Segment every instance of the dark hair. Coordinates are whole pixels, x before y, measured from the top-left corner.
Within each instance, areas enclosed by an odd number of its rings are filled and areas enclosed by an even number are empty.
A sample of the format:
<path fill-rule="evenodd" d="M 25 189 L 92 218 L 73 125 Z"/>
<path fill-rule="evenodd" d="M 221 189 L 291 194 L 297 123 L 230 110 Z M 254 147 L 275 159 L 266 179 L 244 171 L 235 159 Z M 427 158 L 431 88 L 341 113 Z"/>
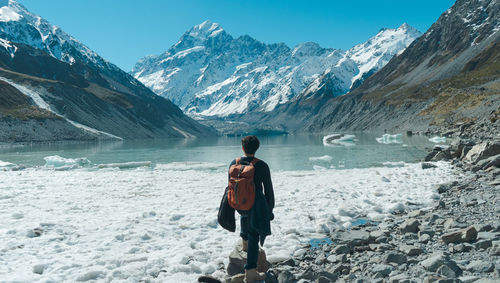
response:
<path fill-rule="evenodd" d="M 242 138 L 241 142 L 242 142 L 243 149 L 246 154 L 255 154 L 260 145 L 260 143 L 257 137 L 255 136 L 247 136 L 243 138 Z"/>

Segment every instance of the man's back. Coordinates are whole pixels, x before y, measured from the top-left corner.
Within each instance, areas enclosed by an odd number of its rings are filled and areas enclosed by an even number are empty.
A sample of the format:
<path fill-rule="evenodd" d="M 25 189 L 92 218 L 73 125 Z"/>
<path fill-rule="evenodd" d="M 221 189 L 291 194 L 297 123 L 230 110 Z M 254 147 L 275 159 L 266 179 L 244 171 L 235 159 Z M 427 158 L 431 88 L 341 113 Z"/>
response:
<path fill-rule="evenodd" d="M 256 190 L 259 190 L 264 193 L 266 200 L 270 210 L 272 211 L 274 207 L 275 202 L 274 197 L 273 185 L 272 184 L 269 166 L 264 161 L 259 159 L 259 161 L 253 166 L 255 167 L 254 182 Z M 246 162 L 250 163 L 255 157 L 244 156 L 240 158 L 240 162 Z M 230 163 L 230 167 L 236 163 L 236 159 Z"/>

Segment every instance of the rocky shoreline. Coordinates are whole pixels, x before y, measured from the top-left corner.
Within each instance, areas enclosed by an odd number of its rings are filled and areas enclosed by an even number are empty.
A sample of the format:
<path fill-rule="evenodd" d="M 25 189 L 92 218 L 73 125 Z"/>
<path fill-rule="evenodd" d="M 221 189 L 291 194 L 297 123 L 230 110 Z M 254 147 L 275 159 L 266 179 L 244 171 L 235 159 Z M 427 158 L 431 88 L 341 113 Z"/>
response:
<path fill-rule="evenodd" d="M 330 241 L 318 247 L 305 247 L 305 252 L 300 255 L 279 263 L 275 263 L 271 271 L 277 276 L 265 282 L 321 282 L 500 282 L 500 122 L 486 120 L 482 122 L 455 125 L 451 130 L 444 129 L 429 131 L 425 134 L 445 136 L 453 139 L 449 146 L 437 146 L 432 149 L 422 164 L 422 169 L 431 168 L 435 165 L 426 161 L 448 160 L 454 166 L 457 176 L 455 181 L 435 187 L 441 197 L 432 207 L 407 212 L 406 214 L 392 215 L 380 223 L 367 222 L 347 230 L 339 230 L 332 232 L 329 236 Z"/>

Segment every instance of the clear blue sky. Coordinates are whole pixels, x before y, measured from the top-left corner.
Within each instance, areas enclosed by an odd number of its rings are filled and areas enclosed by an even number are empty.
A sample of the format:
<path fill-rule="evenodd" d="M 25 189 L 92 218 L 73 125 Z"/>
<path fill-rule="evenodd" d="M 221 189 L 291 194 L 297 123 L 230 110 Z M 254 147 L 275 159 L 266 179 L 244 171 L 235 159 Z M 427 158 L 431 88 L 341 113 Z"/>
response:
<path fill-rule="evenodd" d="M 440 15 L 454 4 L 453 0 L 421 0 L 417 1 L 403 0 L 267 0 L 129 0 L 17 0 L 32 12 L 38 14 L 67 32 L 110 61 L 126 71 L 130 71 L 137 60 L 149 54 L 160 54 L 176 43 L 180 36 L 191 27 L 208 19 L 219 24 L 234 37 L 247 34 L 265 43 L 283 42 L 292 47 L 301 42 L 314 41 L 325 47 L 347 49 L 366 40 L 377 33 L 381 27 L 395 28 L 406 22 L 424 33 Z"/>

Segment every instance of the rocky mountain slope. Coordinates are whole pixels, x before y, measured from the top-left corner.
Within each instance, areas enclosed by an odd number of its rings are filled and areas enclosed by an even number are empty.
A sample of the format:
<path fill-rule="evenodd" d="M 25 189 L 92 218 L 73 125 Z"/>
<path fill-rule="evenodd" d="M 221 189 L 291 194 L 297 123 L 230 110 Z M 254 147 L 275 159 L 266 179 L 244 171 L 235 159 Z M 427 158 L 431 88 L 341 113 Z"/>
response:
<path fill-rule="evenodd" d="M 0 80 L 7 91 L 0 94 L 4 99 L 0 105 L 0 129 L 5 129 L 0 136 L 0 141 L 35 141 L 67 139 L 124 138 L 180 137 L 214 134 L 213 130 L 198 123 L 184 115 L 181 110 L 169 101 L 156 95 L 131 76 L 105 60 L 72 37 L 38 16 L 32 14 L 20 4 L 12 0 L 2 0 L 0 4 Z"/>
<path fill-rule="evenodd" d="M 333 78 L 334 95 L 344 94 L 386 64 L 393 56 L 406 48 L 413 40 L 422 34 L 405 23 L 397 29 L 382 29 L 377 35 L 347 51 L 324 48 L 313 42 L 302 43 L 292 49 L 282 43 L 276 44 L 264 44 L 246 35 L 235 38 L 228 34 L 216 23 L 206 21 L 186 32 L 177 43 L 161 55 L 145 57 L 138 62 L 131 73 L 135 77 L 158 94 L 170 99 L 188 113 L 206 116 L 219 116 L 226 117 L 233 114 L 242 114 L 250 112 L 268 112 L 280 105 L 293 100 L 307 87 L 313 90 L 324 77 Z"/>
<path fill-rule="evenodd" d="M 482 117 L 490 117 L 494 120 L 500 109 L 500 67 L 499 54 L 500 25 L 499 21 L 500 5 L 497 1 L 467 1 L 459 0 L 440 17 L 425 34 L 416 40 L 399 55 L 392 58 L 390 62 L 347 95 L 336 97 L 335 78 L 324 77 L 313 90 L 307 89 L 296 99 L 277 109 L 270 115 L 262 113 L 245 119 L 251 124 L 259 121 L 270 128 L 286 129 L 288 131 L 308 131 L 317 132 L 377 130 L 381 131 L 426 130 L 430 127 L 455 127 L 457 123 L 467 123 Z M 301 117 L 300 121 L 288 123 L 294 117 Z"/>

